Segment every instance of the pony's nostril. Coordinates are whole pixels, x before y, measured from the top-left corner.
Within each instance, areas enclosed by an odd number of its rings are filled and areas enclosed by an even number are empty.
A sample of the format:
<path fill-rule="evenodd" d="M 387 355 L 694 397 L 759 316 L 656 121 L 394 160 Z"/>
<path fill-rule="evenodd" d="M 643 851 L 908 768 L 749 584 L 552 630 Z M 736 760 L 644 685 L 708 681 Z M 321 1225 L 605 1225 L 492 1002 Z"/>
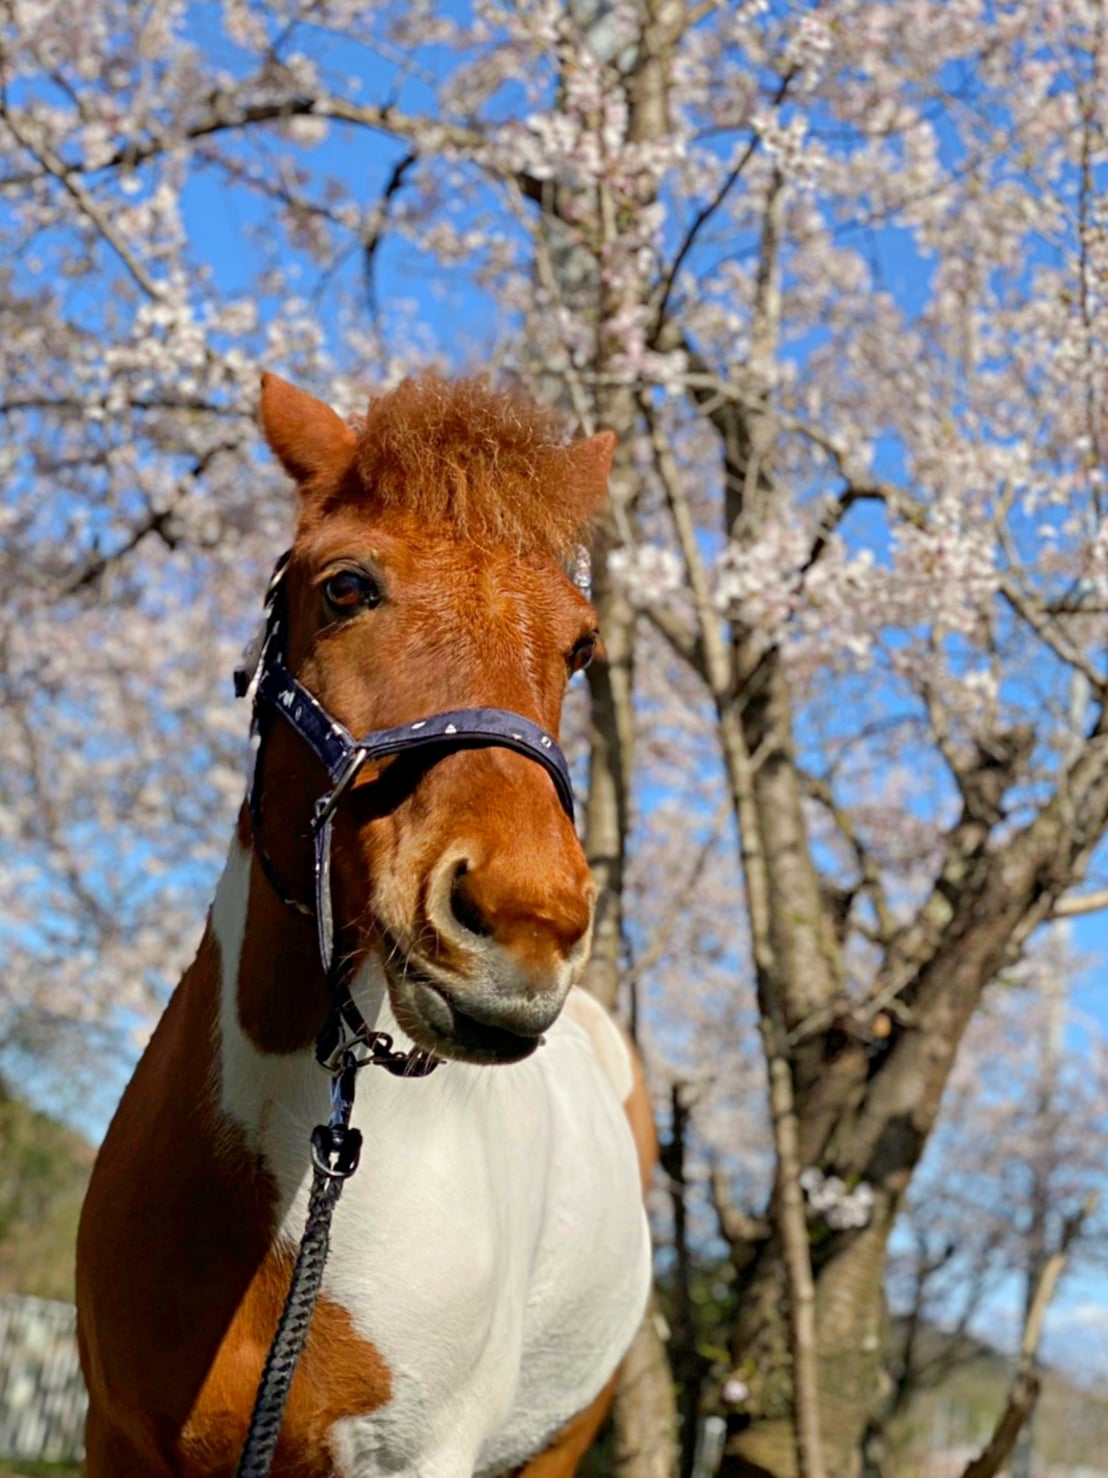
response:
<path fill-rule="evenodd" d="M 450 897 L 451 910 L 456 920 L 467 931 L 479 937 L 490 937 L 493 931 L 491 925 L 482 912 L 473 894 L 468 877 L 468 864 L 464 860 L 456 867 Z"/>

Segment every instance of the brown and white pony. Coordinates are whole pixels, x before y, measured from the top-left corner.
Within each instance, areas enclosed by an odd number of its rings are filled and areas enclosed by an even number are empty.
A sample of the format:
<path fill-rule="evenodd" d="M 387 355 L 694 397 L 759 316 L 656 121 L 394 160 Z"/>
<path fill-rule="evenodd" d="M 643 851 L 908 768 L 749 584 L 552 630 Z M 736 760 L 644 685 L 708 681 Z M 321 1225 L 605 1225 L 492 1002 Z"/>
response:
<path fill-rule="evenodd" d="M 362 1016 L 397 1039 L 449 1060 L 429 1077 L 404 1079 L 370 1067 L 361 1074 L 354 1121 L 365 1135 L 361 1164 L 337 1209 L 324 1285 L 287 1407 L 274 1472 L 288 1478 L 571 1474 L 597 1427 L 646 1300 L 650 1250 L 640 1191 L 655 1149 L 648 1105 L 631 1049 L 595 1000 L 574 987 L 588 952 L 594 889 L 577 836 L 542 765 L 502 747 L 364 766 L 336 812 L 332 889 L 337 933 Z M 88 1391 L 87 1472 L 90 1478 L 233 1474 L 306 1213 L 311 1127 L 327 1119 L 329 1079 L 312 1050 L 329 1005 L 312 913 L 311 805 L 324 788 L 321 766 L 292 730 L 275 723 L 261 754 L 262 835 L 244 808 L 202 941 L 123 1097 L 96 1164 L 81 1223 L 78 1252 L 79 1338 Z M 606 433 L 566 446 L 545 413 L 472 382 L 412 381 L 372 403 L 357 430 L 281 379 L 265 378 L 260 415 L 268 443 L 300 488 L 300 516 L 285 582 L 290 670 L 355 735 L 457 708 L 508 708 L 556 734 L 567 677 L 597 642 L 595 612 L 564 573 L 565 557 L 603 495 L 614 440 Z"/>

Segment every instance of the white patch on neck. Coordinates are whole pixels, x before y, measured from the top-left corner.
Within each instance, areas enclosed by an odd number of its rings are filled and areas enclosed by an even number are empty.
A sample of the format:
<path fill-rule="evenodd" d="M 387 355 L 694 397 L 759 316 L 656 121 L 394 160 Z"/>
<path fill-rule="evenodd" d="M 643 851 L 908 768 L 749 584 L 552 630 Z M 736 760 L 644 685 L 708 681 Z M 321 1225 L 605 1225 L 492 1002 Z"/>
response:
<path fill-rule="evenodd" d="M 312 1049 L 286 1054 L 263 1053 L 251 1042 L 241 1027 L 238 1006 L 238 984 L 248 915 L 252 859 L 235 838 L 212 908 L 212 928 L 220 947 L 222 965 L 218 1019 L 219 1102 L 222 1112 L 243 1128 L 253 1149 L 264 1150 L 277 1125 L 285 1122 L 291 1130 L 308 1119 L 311 1126 L 326 1119 L 329 1109 L 329 1075 L 316 1061 Z M 389 1007 L 383 971 L 375 957 L 362 966 L 350 990 L 367 1023 L 399 1034 Z M 290 1157 L 293 1166 L 303 1160 L 304 1143 L 297 1143 Z"/>
<path fill-rule="evenodd" d="M 304 1072 L 311 1054 L 272 1055 L 260 1052 L 241 1029 L 238 1006 L 238 983 L 248 916 L 252 859 L 235 838 L 212 908 L 212 928 L 220 946 L 221 974 L 218 1022 L 219 1103 L 223 1113 L 242 1129 L 252 1150 L 265 1152 L 267 1140 L 287 1122 L 290 1132 L 306 1110 L 317 1122 L 321 1113 L 326 1117 L 328 1097 L 328 1076 L 317 1066 L 314 1074 Z"/>
<path fill-rule="evenodd" d="M 398 1079 L 372 1066 L 360 1073 L 354 1121 L 366 1137 L 361 1164 L 337 1208 L 323 1294 L 347 1310 L 357 1334 L 372 1344 L 391 1372 L 393 1395 L 385 1408 L 338 1422 L 332 1432 L 331 1449 L 343 1478 L 379 1478 L 401 1471 L 424 1478 L 500 1473 L 524 1462 L 592 1400 L 622 1358 L 641 1316 L 649 1283 L 649 1247 L 634 1144 L 612 1082 L 577 1011 L 565 1011 L 534 1056 L 514 1066 L 476 1067 L 451 1061 L 424 1079 Z M 276 1181 L 281 1222 L 276 1236 L 295 1244 L 303 1227 L 309 1181 L 308 1141 L 313 1125 L 327 1120 L 330 1081 L 309 1050 L 282 1055 L 261 1053 L 238 1023 L 237 984 L 247 922 L 251 858 L 235 841 L 217 893 L 211 922 L 222 956 L 218 1051 L 220 1107 L 244 1132 Z M 370 960 L 360 971 L 353 990 L 367 1020 L 409 1045 L 395 1025 L 379 963 Z"/>

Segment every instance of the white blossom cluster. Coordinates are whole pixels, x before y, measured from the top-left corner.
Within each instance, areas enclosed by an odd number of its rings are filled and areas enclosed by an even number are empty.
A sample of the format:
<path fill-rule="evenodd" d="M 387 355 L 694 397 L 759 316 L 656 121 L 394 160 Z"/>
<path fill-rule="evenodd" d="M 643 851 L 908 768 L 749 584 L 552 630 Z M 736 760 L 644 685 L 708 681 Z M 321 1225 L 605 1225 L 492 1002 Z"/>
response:
<path fill-rule="evenodd" d="M 824 153 L 820 144 L 809 140 L 806 120 L 798 115 L 783 124 L 777 112 L 756 113 L 751 120 L 767 154 L 788 182 L 804 187 L 813 187 L 824 163 Z"/>
<path fill-rule="evenodd" d="M 800 570 L 809 548 L 809 538 L 801 524 L 773 520 L 764 527 L 756 540 L 730 544 L 717 562 L 715 573 L 715 598 L 720 611 L 771 636 L 777 636 L 797 608 L 800 592 Z"/>
<path fill-rule="evenodd" d="M 805 14 L 800 16 L 795 28 L 789 38 L 785 54 L 788 62 L 799 70 L 801 85 L 805 91 L 813 91 L 818 84 L 825 68 L 833 45 L 832 33 L 818 14 Z"/>
<path fill-rule="evenodd" d="M 747 1383 L 737 1376 L 733 1375 L 726 1379 L 721 1387 L 720 1396 L 725 1405 L 738 1406 L 745 1402 L 750 1397 L 750 1389 Z"/>
<path fill-rule="evenodd" d="M 929 611 L 940 630 L 971 633 L 979 627 L 983 611 L 989 608 L 995 598 L 998 578 L 994 535 L 988 525 L 967 520 L 965 509 L 949 496 L 941 497 L 929 510 L 925 527 L 918 529 L 907 523 L 898 527 L 895 557 L 896 588 L 901 599 L 909 600 Z"/>
<path fill-rule="evenodd" d="M 873 1188 L 864 1181 L 858 1182 L 850 1191 L 841 1178 L 834 1175 L 826 1176 L 816 1167 L 810 1167 L 801 1172 L 799 1181 L 812 1215 L 823 1218 L 832 1230 L 862 1229 L 870 1222 L 875 1200 Z"/>
<path fill-rule="evenodd" d="M 1101 602 L 1108 601 L 1108 516 L 1098 521 L 1089 549 L 1089 581 L 1092 590 Z"/>
<path fill-rule="evenodd" d="M 667 598 L 684 586 L 684 572 L 680 556 L 673 549 L 653 544 L 642 544 L 634 546 L 622 546 L 612 550 L 608 557 L 609 570 L 625 591 L 634 605 L 644 608 L 665 603 Z"/>

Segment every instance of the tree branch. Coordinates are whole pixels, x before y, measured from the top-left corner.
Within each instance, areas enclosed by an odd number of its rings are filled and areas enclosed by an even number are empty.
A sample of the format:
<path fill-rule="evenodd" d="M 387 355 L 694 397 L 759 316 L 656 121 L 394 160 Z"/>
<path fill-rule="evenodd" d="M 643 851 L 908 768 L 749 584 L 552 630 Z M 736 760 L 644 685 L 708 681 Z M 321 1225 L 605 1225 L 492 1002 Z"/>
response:
<path fill-rule="evenodd" d="M 1046 1313 L 1065 1265 L 1071 1245 L 1080 1233 L 1084 1223 L 1097 1207 L 1097 1196 L 1091 1193 L 1079 1211 L 1065 1220 L 1057 1247 L 1041 1268 L 1029 1306 L 1022 1335 L 1017 1369 L 1010 1386 L 1006 1403 L 986 1447 L 963 1471 L 962 1478 L 995 1478 L 1014 1449 L 1020 1430 L 1036 1404 L 1040 1391 L 1040 1380 L 1033 1369 Z"/>
<path fill-rule="evenodd" d="M 139 411 L 175 411 L 198 412 L 217 417 L 253 422 L 253 411 L 219 404 L 197 398 L 129 397 L 124 394 L 123 409 Z M 24 411 L 47 410 L 84 414 L 91 406 L 107 412 L 107 396 L 83 398 L 75 396 L 17 395 L 0 402 L 0 416 Z"/>
<path fill-rule="evenodd" d="M 801 1478 L 825 1478 L 818 1382 L 818 1338 L 816 1320 L 815 1292 L 803 1190 L 800 1185 L 801 1164 L 797 1115 L 790 1062 L 777 1043 L 778 1032 L 764 1028 L 769 1078 L 769 1096 L 777 1163 L 777 1220 L 780 1228 L 788 1281 L 797 1455 Z"/>
<path fill-rule="evenodd" d="M 183 492 L 179 489 L 179 495 L 169 506 L 160 510 L 150 510 L 146 518 L 137 523 L 120 545 L 106 553 L 97 553 L 80 568 L 71 572 L 61 585 L 59 593 L 62 597 L 73 595 L 98 583 L 109 567 L 123 559 L 132 552 L 151 534 L 156 534 L 170 550 L 177 548 L 178 540 L 171 527 L 172 520 L 183 497 Z M 212 446 L 198 458 L 188 472 L 189 481 L 198 481 L 220 454 L 237 450 L 234 442 L 224 442 Z"/>
<path fill-rule="evenodd" d="M 1014 581 L 1007 577 L 1001 580 L 999 587 L 1000 593 L 1012 609 L 1059 658 L 1084 676 L 1095 693 L 1103 694 L 1108 686 L 1108 679 L 1089 664 L 1080 651 L 1072 645 L 1064 635 L 1039 608 L 1037 603 L 1017 588 Z"/>
<path fill-rule="evenodd" d="M 81 212 L 116 254 L 140 289 L 151 298 L 158 300 L 164 299 L 164 289 L 149 273 L 84 185 L 44 141 L 35 141 L 16 120 L 8 104 L 5 89 L 0 94 L 0 116 L 19 145 L 34 158 L 45 172 L 58 181 L 72 198 Z"/>
<path fill-rule="evenodd" d="M 771 1225 L 763 1218 L 750 1216 L 732 1203 L 721 1166 L 712 1165 L 709 1178 L 709 1190 L 720 1233 L 728 1245 L 732 1266 L 738 1271 L 747 1266 L 771 1235 Z"/>
<path fill-rule="evenodd" d="M 68 162 L 55 157 L 56 169 L 50 170 L 66 183 L 77 177 L 106 170 L 133 167 L 192 142 L 252 126 L 305 116 L 348 123 L 422 145 L 425 151 L 446 145 L 472 153 L 487 141 L 483 131 L 401 112 L 390 105 L 359 105 L 331 95 L 292 95 L 268 102 L 242 103 L 238 95 L 249 87 L 248 81 L 235 93 L 216 91 L 209 95 L 206 112 L 179 133 L 124 144 L 95 166 L 84 161 Z M 25 188 L 38 178 L 38 174 L 25 171 L 0 177 L 0 190 Z M 7 110 L 3 115 L 16 137 L 20 137 Z"/>
<path fill-rule="evenodd" d="M 972 894 L 989 883 L 993 861 L 987 854 L 989 839 L 1003 817 L 1002 800 L 1022 770 L 1033 735 L 1021 727 L 1011 733 L 997 735 L 988 749 L 980 745 L 973 763 L 951 757 L 963 801 L 963 813 L 947 837 L 941 864 L 927 899 L 912 918 L 893 937 L 874 983 L 873 1009 L 879 1009 L 900 998 L 909 1008 L 911 984 L 921 978 L 949 937 L 953 922 Z M 978 863 L 984 871 L 978 876 Z"/>
<path fill-rule="evenodd" d="M 707 684 L 707 677 L 702 640 L 688 628 L 680 616 L 665 606 L 649 604 L 640 611 L 665 640 L 679 658 L 685 661 Z"/>
<path fill-rule="evenodd" d="M 985 1449 L 964 1468 L 962 1478 L 995 1478 L 1014 1449 L 1019 1433 L 1038 1400 L 1041 1385 L 1039 1377 L 1033 1372 L 1021 1370 L 1013 1379 L 1004 1408 Z"/>
<path fill-rule="evenodd" d="M 772 932 L 770 877 L 755 793 L 754 768 L 731 689 L 732 664 L 708 584 L 692 514 L 671 444 L 664 434 L 647 395 L 639 401 L 686 567 L 704 653 L 707 682 L 717 709 L 725 767 L 738 826 L 748 906 L 776 1158 L 775 1215 L 781 1235 L 788 1284 L 798 1467 L 803 1478 L 826 1478 L 820 1419 L 814 1286 L 803 1192 L 798 1181 L 802 1168 L 790 1046 Z"/>
<path fill-rule="evenodd" d="M 1075 917 L 1108 909 L 1108 888 L 1091 891 L 1087 893 L 1064 896 L 1057 901 L 1052 911 L 1052 917 Z"/>
<path fill-rule="evenodd" d="M 377 251 L 387 223 L 391 202 L 403 186 L 407 174 L 419 159 L 418 152 L 412 151 L 403 156 L 394 166 L 384 187 L 378 204 L 372 229 L 365 237 L 362 244 L 363 260 L 363 273 L 366 285 L 367 302 L 371 318 L 376 322 L 378 314 L 375 279 L 375 262 Z"/>
<path fill-rule="evenodd" d="M 810 774 L 798 768 L 798 774 L 808 794 L 826 810 L 833 823 L 854 855 L 859 871 L 862 885 L 871 898 L 877 919 L 878 939 L 885 943 L 895 934 L 896 924 L 876 862 L 855 828 L 852 818 L 836 801 L 830 783 L 825 779 Z"/>
<path fill-rule="evenodd" d="M 865 1097 L 840 1143 L 840 1174 L 859 1174 L 874 1182 L 888 1178 L 898 1185 L 911 1173 L 935 1118 L 960 1038 L 987 982 L 1052 911 L 1059 896 L 1081 879 L 1108 818 L 1108 712 L 1102 711 L 1080 754 L 1059 778 L 1057 787 L 1023 828 L 1006 838 L 1003 849 L 989 850 L 988 833 L 961 861 L 955 856 L 913 922 L 895 938 L 874 983 L 878 994 L 890 989 L 912 1012 L 911 1029 L 895 1034 L 882 1061 L 871 1063 Z"/>
<path fill-rule="evenodd" d="M 728 173 L 712 198 L 698 210 L 663 280 L 654 317 L 654 327 L 651 340 L 655 341 L 665 321 L 668 302 L 680 270 L 692 249 L 702 228 L 718 209 L 739 179 L 756 152 L 761 140 L 759 134 L 755 131 L 741 157 Z M 794 67 L 785 74 L 771 102 L 771 107 L 775 110 L 781 106 L 799 69 Z"/>

